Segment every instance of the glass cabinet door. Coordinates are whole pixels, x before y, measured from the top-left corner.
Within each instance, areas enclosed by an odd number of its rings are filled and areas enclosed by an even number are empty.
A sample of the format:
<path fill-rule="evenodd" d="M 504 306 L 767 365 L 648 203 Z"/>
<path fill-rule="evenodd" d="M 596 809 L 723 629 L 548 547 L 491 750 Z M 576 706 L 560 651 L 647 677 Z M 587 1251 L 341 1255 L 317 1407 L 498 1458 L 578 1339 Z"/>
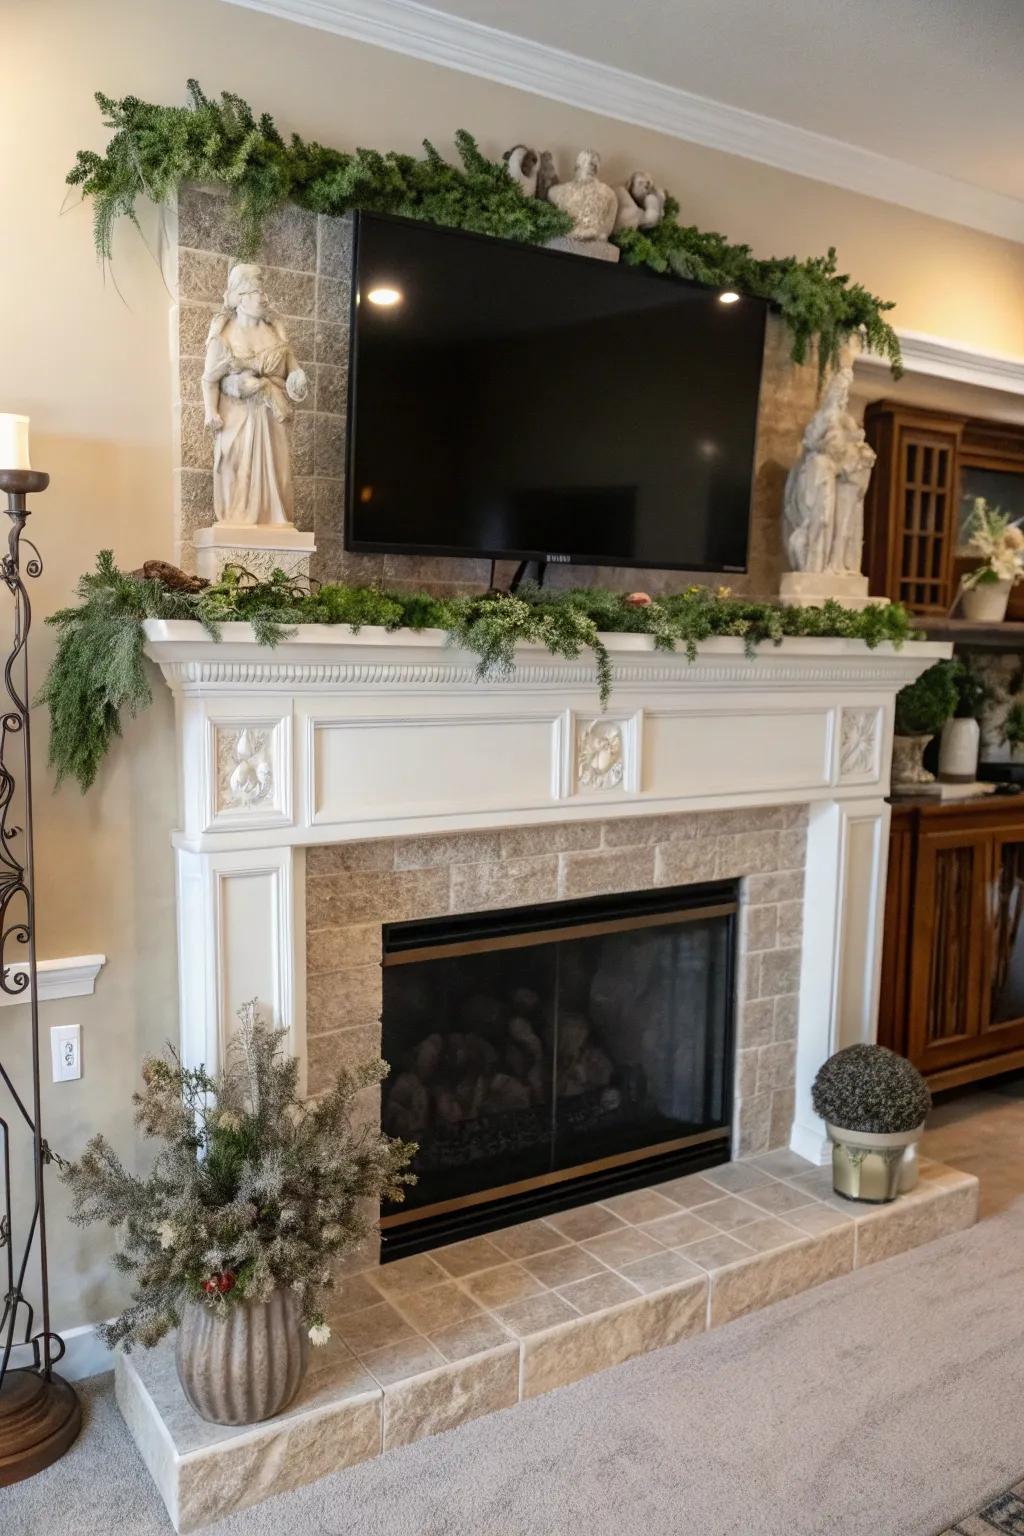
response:
<path fill-rule="evenodd" d="M 996 837 L 989 895 L 991 957 L 990 961 L 989 1008 L 985 1029 L 997 1029 L 1012 1023 L 1024 1024 L 1024 839 Z"/>

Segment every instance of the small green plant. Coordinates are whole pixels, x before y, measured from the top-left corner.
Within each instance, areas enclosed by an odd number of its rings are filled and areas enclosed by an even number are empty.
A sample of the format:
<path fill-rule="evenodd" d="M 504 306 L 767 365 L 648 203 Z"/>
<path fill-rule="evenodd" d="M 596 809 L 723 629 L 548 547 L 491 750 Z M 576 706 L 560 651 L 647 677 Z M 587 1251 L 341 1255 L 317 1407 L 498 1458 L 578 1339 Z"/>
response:
<path fill-rule="evenodd" d="M 693 661 L 702 642 L 716 636 L 740 637 L 748 656 L 762 643 L 778 643 L 789 635 L 858 638 L 872 648 L 886 641 L 898 647 L 915 633 L 905 610 L 897 604 L 874 604 L 858 613 L 828 601 L 820 608 L 799 608 L 756 602 L 697 585 L 638 607 L 621 594 L 600 588 L 552 592 L 526 586 L 513 595 L 491 593 L 447 599 L 336 584 L 305 587 L 277 571 L 263 582 L 237 567 L 228 568 L 220 581 L 194 592 L 118 571 L 110 551 L 102 551 L 95 571 L 82 577 L 78 586 L 80 605 L 55 612 L 47 621 L 58 629 L 57 652 L 38 698 L 50 711 L 50 761 L 59 782 L 67 775 L 88 790 L 121 726 L 122 711 L 134 715 L 151 701 L 143 626 L 145 619 L 192 619 L 216 640 L 222 624 L 231 620 L 249 622 L 260 645 L 274 646 L 299 623 L 382 627 L 387 630 L 436 628 L 478 657 L 480 675 L 514 672 L 517 644 L 531 642 L 567 659 L 592 654 L 602 708 L 612 687 L 612 666 L 603 633 L 648 633 L 659 651 L 682 649 Z"/>
<path fill-rule="evenodd" d="M 812 1103 L 817 1114 L 828 1123 L 844 1130 L 880 1134 L 891 1134 L 912 1131 L 922 1124 L 931 1106 L 931 1095 L 923 1077 L 910 1062 L 885 1047 L 873 1044 L 855 1044 L 836 1053 L 822 1065 L 812 1086 Z"/>
<path fill-rule="evenodd" d="M 136 1120 L 146 1136 L 164 1144 L 145 1177 L 129 1173 L 101 1133 L 91 1138 L 80 1160 L 63 1166 L 61 1176 L 72 1194 L 71 1219 L 79 1225 L 105 1220 L 121 1234 L 114 1266 L 135 1279 L 134 1299 L 119 1317 L 97 1329 L 107 1344 L 152 1346 L 180 1322 L 183 1308 L 194 1301 L 223 1316 L 240 1300 L 266 1301 L 277 1288 L 289 1288 L 301 1297 L 303 1317 L 313 1344 L 325 1344 L 330 1336 L 320 1303 L 333 1284 L 333 1264 L 371 1230 L 360 1203 L 381 1196 L 400 1201 L 413 1176 L 405 1171 L 416 1146 L 384 1136 L 368 1124 L 355 1129 L 350 1118 L 356 1093 L 383 1080 L 388 1068 L 380 1060 L 339 1075 L 332 1089 L 314 1102 L 297 1096 L 298 1061 L 280 1052 L 284 1033 L 265 1025 L 252 1002 L 239 1010 L 240 1025 L 220 1073 L 185 1067 L 174 1052 L 144 1061 L 144 1091 L 135 1094 Z"/>
<path fill-rule="evenodd" d="M 920 677 L 897 693 L 895 708 L 895 733 L 902 736 L 935 735 L 953 714 L 957 706 L 956 662 L 939 661 L 922 673 Z"/>
<path fill-rule="evenodd" d="M 92 201 L 96 249 L 103 260 L 110 260 L 112 229 L 122 216 L 135 224 L 138 199 L 168 200 L 187 182 L 220 185 L 230 192 L 240 223 L 237 256 L 254 256 L 268 215 L 288 202 L 321 214 L 340 215 L 356 209 L 422 219 L 434 224 L 536 243 L 567 233 L 572 221 L 547 200 L 522 196 L 503 162 L 487 159 L 465 129 L 454 134 L 460 165 L 448 163 L 427 140 L 422 157 L 358 148 L 350 153 L 293 137 L 286 142 L 268 114 L 257 116 L 241 96 L 226 92 L 210 98 L 190 79 L 187 105 L 170 107 L 95 93 L 106 126 L 114 131 L 104 153 L 80 150 L 66 180 Z M 902 371 L 899 339 L 885 316 L 893 307 L 838 271 L 834 249 L 824 257 L 755 259 L 748 246 L 678 223 L 679 204 L 669 197 L 660 223 L 648 231 L 622 231 L 614 236 L 625 262 L 765 299 L 775 307 L 791 331 L 793 360 L 802 364 L 816 342 L 819 371 L 837 362 L 842 344 L 850 335 L 863 335 L 869 347 L 889 360 L 895 377 Z"/>
<path fill-rule="evenodd" d="M 1002 729 L 1002 740 L 1010 746 L 1011 754 L 1017 754 L 1024 745 L 1024 701 L 1017 700 L 1010 705 Z"/>

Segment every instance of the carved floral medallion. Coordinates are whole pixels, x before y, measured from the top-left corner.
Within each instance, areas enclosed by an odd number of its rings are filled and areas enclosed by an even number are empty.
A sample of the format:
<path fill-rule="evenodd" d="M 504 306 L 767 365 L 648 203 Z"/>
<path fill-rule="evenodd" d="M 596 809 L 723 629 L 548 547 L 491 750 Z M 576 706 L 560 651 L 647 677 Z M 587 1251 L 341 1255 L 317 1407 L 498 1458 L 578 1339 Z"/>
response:
<path fill-rule="evenodd" d="M 595 720 L 577 727 L 577 783 L 583 788 L 593 790 L 607 790 L 620 787 L 623 781 L 625 757 L 622 723 L 617 721 Z"/>
<path fill-rule="evenodd" d="M 218 753 L 218 801 L 221 808 L 247 809 L 263 802 L 273 791 L 273 772 L 267 732 L 245 727 L 237 731 L 221 728 L 217 731 Z"/>

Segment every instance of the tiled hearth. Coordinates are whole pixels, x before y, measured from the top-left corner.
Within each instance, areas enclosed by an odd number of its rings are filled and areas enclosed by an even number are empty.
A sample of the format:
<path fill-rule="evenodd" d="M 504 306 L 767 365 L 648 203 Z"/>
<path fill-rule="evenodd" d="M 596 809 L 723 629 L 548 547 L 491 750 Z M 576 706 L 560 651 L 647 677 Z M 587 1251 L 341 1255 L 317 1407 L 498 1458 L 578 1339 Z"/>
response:
<path fill-rule="evenodd" d="M 831 1192 L 831 1171 L 813 1167 L 787 1150 L 780 1150 L 385 1265 L 343 1280 L 334 1300 L 332 1343 L 313 1356 L 309 1378 L 291 1411 L 265 1424 L 238 1429 L 207 1425 L 189 1408 L 177 1382 L 171 1344 L 117 1359 L 117 1400 L 179 1531 L 191 1530 L 221 1515 L 403 1445 L 578 1380 L 588 1374 L 704 1331 L 829 1280 L 974 1223 L 979 1187 L 975 1177 L 925 1161 L 918 1189 L 886 1207 L 849 1204 Z"/>

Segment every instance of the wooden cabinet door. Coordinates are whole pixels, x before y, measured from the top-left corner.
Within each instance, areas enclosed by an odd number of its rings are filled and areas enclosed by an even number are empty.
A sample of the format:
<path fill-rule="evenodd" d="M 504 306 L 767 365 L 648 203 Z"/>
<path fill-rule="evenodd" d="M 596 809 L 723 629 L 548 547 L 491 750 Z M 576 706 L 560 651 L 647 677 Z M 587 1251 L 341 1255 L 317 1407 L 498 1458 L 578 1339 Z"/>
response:
<path fill-rule="evenodd" d="M 892 595 L 918 613 L 945 614 L 953 599 L 953 566 L 958 526 L 957 485 L 957 434 L 900 424 L 897 436 L 896 467 L 897 495 L 893 513 L 892 546 L 897 580 Z"/>
<path fill-rule="evenodd" d="M 981 1036 L 988 1019 L 987 985 L 990 968 L 988 939 L 993 839 L 986 831 L 921 831 L 914 887 L 914 926 L 911 944 L 910 991 L 908 1055 L 924 1074 L 973 1059 L 986 1051 Z"/>

